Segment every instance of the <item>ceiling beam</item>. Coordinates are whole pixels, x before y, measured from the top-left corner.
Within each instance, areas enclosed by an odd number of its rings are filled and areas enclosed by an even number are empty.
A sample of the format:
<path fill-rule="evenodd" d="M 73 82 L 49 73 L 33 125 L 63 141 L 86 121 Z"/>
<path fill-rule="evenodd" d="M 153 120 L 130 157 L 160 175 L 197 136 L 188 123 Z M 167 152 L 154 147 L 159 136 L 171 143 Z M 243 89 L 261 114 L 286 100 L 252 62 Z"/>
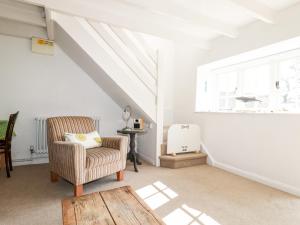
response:
<path fill-rule="evenodd" d="M 0 18 L 8 19 L 11 20 L 24 23 L 31 25 L 43 27 L 46 27 L 46 23 L 44 19 L 41 14 L 36 13 L 32 13 L 27 10 L 28 9 L 24 9 L 17 7 L 11 6 L 7 4 L 4 4 L 0 3 Z"/>
<path fill-rule="evenodd" d="M 181 21 L 167 17 L 164 15 L 154 13 L 112 0 L 87 1 L 79 0 L 70 1 L 62 0 L 23 0 L 23 1 L 42 6 L 52 10 L 92 20 L 99 21 L 112 25 L 123 27 L 131 30 L 153 35 L 178 42 L 184 42 L 208 50 L 209 46 L 206 41 L 202 40 L 200 34 L 189 28 L 194 27 Z"/>
<path fill-rule="evenodd" d="M 0 0 L 0 4 L 7 5 L 15 8 L 19 8 L 28 13 L 42 15 L 43 11 L 43 8 L 36 5 L 29 4 L 25 4 L 21 1 L 15 0 Z"/>
<path fill-rule="evenodd" d="M 255 18 L 267 23 L 273 24 L 274 23 L 275 11 L 264 5 L 254 0 L 227 0 L 229 1 L 235 5 L 241 8 L 247 12 L 247 13 Z"/>
<path fill-rule="evenodd" d="M 15 37 L 28 38 L 34 37 L 47 38 L 47 35 L 44 27 L 37 26 L 33 26 L 25 23 L 22 24 L 22 23 L 11 20 L 5 19 L 0 19 L 0 34 L 7 35 Z"/>
<path fill-rule="evenodd" d="M 52 13 L 50 9 L 46 8 L 45 9 L 45 14 L 46 22 L 46 26 L 48 38 L 50 40 L 54 40 L 54 24 L 52 16 Z"/>
<path fill-rule="evenodd" d="M 120 0 L 118 1 L 127 3 L 146 8 L 148 10 L 155 12 L 167 14 L 167 15 L 179 18 L 200 28 L 205 28 L 209 30 L 218 34 L 224 35 L 228 37 L 234 38 L 238 36 L 238 31 L 231 26 L 210 18 L 201 14 L 186 8 L 184 6 L 177 3 L 173 0 Z"/>

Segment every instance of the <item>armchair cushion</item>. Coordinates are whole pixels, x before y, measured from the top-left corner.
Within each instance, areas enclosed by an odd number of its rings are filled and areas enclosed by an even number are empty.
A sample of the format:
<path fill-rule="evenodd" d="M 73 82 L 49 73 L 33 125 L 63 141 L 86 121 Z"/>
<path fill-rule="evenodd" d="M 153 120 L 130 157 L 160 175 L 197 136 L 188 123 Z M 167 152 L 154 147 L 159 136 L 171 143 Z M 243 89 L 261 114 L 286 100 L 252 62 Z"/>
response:
<path fill-rule="evenodd" d="M 118 150 L 110 148 L 99 147 L 97 148 L 86 149 L 86 168 L 89 169 L 101 166 L 106 164 L 110 164 L 121 160 L 121 152 Z"/>
<path fill-rule="evenodd" d="M 78 143 L 83 145 L 85 149 L 100 147 L 102 142 L 101 138 L 98 132 L 96 131 L 92 131 L 94 132 L 86 133 L 65 133 L 64 138 L 65 136 L 65 141 L 71 142 L 74 143 Z"/>

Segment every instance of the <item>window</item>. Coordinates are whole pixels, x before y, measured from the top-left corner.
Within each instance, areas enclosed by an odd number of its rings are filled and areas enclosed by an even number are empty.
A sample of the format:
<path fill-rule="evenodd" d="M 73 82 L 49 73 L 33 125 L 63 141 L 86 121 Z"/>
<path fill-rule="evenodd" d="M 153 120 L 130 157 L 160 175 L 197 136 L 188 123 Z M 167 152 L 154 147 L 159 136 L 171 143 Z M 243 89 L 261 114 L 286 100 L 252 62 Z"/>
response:
<path fill-rule="evenodd" d="M 271 69 L 270 65 L 264 65 L 256 67 L 255 67 L 244 70 L 242 74 L 243 84 L 242 83 L 243 90 L 240 96 L 244 96 L 250 98 L 256 98 L 252 101 L 243 101 L 246 109 L 257 109 L 255 110 L 264 109 L 268 109 L 270 105 L 270 99 L 272 82 L 271 75 Z"/>
<path fill-rule="evenodd" d="M 278 54 L 228 66 L 224 66 L 217 68 L 212 68 L 208 69 L 203 77 L 203 70 L 198 75 L 197 97 L 196 108 L 197 111 L 235 112 L 300 112 L 300 50 L 294 50 Z"/>
<path fill-rule="evenodd" d="M 295 111 L 300 109 L 300 57 L 299 57 L 292 59 L 283 61 L 279 63 L 279 79 L 278 88 L 279 92 L 278 95 L 278 100 L 279 104 L 282 108 L 282 110 L 289 111 Z"/>
<path fill-rule="evenodd" d="M 219 109 L 222 110 L 230 110 L 234 108 L 235 108 L 235 98 L 237 93 L 238 85 L 238 76 L 237 72 L 233 72 L 229 73 L 223 74 L 218 74 L 217 77 L 218 93 L 219 105 Z"/>

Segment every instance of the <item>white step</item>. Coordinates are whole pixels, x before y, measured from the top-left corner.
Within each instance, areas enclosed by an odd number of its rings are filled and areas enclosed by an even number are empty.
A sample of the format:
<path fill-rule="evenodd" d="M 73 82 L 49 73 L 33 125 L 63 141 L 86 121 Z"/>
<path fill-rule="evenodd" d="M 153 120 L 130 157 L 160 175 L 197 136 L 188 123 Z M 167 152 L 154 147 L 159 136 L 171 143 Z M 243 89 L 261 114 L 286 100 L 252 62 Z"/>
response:
<path fill-rule="evenodd" d="M 207 164 L 207 154 L 201 152 L 199 153 L 186 153 L 178 154 L 175 156 L 166 155 L 160 156 L 160 166 L 174 169 L 179 168 L 194 166 L 199 165 Z"/>

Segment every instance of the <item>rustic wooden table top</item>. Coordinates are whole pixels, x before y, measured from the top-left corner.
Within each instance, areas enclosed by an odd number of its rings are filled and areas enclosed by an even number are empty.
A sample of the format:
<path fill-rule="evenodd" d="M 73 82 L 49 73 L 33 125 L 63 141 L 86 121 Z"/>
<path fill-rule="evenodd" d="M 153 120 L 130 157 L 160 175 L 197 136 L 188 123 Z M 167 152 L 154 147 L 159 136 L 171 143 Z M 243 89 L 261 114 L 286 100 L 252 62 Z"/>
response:
<path fill-rule="evenodd" d="M 155 215 L 151 209 L 139 198 L 130 186 L 125 186 L 119 188 L 90 194 L 79 197 L 69 198 L 62 201 L 63 217 L 63 224 L 66 225 L 142 225 L 164 225 L 161 219 Z"/>

